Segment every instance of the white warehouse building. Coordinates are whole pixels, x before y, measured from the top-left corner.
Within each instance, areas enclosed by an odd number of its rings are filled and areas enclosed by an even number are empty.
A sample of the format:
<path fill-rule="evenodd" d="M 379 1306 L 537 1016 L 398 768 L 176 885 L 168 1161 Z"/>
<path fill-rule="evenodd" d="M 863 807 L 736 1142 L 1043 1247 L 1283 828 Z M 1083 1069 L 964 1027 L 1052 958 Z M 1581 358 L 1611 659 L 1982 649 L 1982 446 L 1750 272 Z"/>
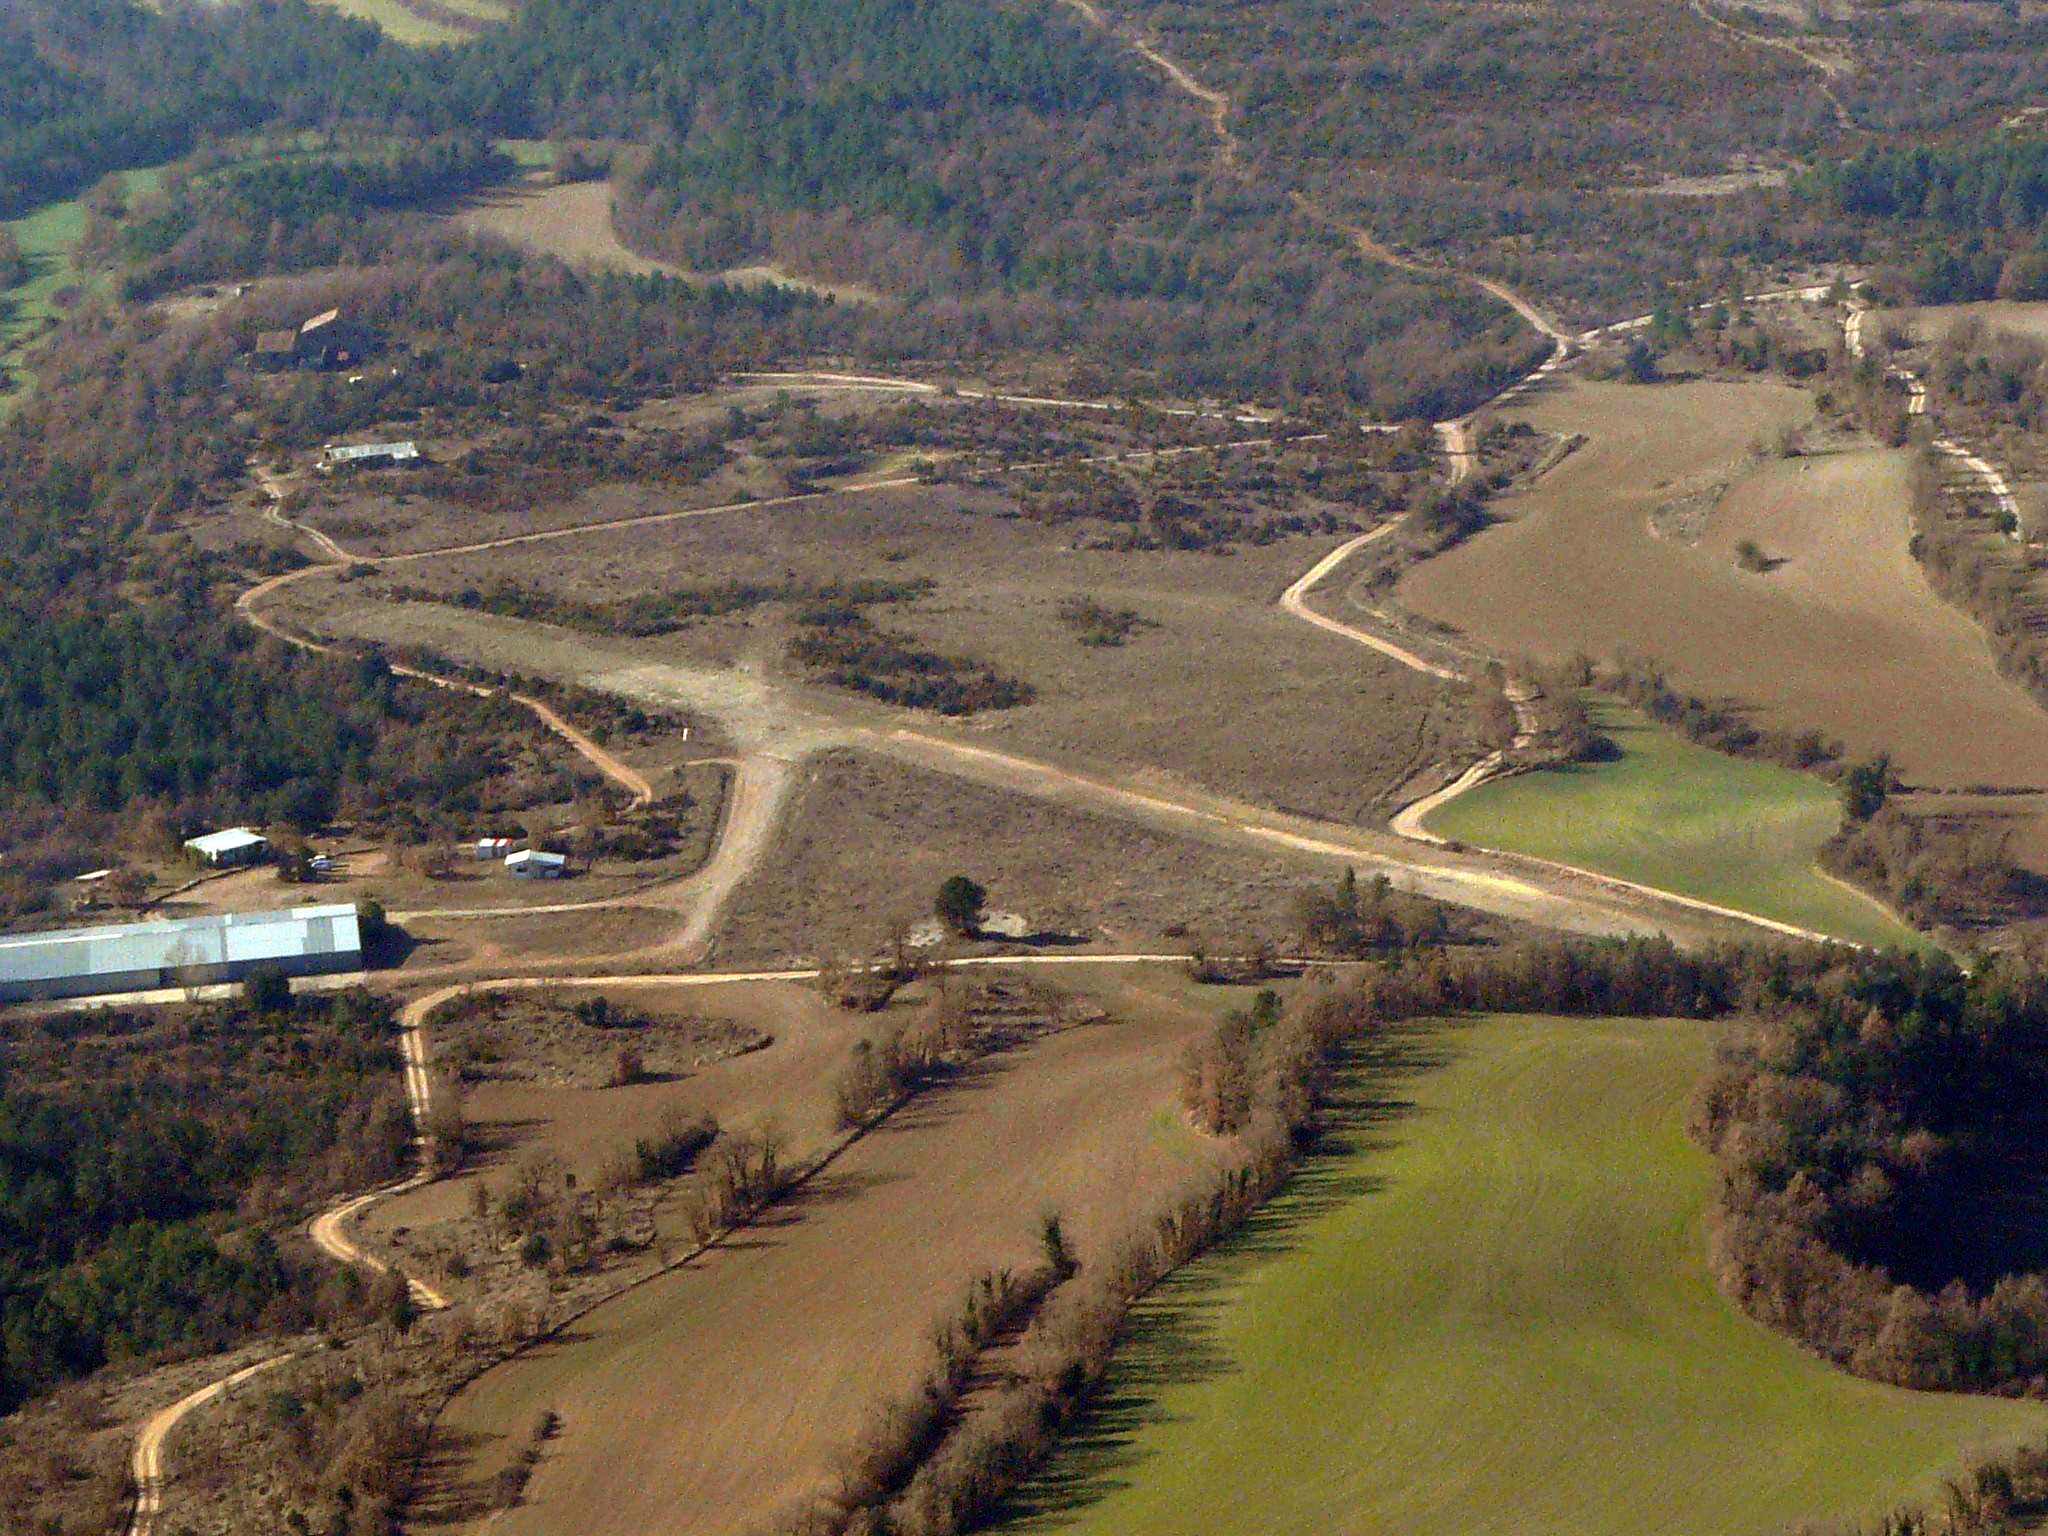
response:
<path fill-rule="evenodd" d="M 260 968 L 297 976 L 360 971 L 364 965 L 358 909 L 351 903 L 0 936 L 0 1003 L 53 1000 L 239 981 Z"/>

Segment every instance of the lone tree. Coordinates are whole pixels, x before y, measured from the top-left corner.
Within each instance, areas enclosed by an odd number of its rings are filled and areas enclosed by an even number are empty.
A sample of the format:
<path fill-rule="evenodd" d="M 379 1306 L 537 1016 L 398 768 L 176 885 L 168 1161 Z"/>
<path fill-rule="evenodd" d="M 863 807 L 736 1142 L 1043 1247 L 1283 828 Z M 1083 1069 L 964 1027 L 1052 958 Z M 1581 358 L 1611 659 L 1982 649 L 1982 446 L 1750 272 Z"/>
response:
<path fill-rule="evenodd" d="M 1842 782 L 1843 811 L 1846 820 L 1852 823 L 1866 822 L 1882 810 L 1889 796 L 1891 785 L 1891 766 L 1888 755 L 1881 754 L 1875 758 L 1853 766 L 1844 776 Z"/>
<path fill-rule="evenodd" d="M 967 936 L 978 931 L 983 914 L 987 893 L 984 887 L 966 875 L 955 875 L 944 882 L 939 889 L 934 908 L 935 914 L 948 929 L 957 934 Z"/>

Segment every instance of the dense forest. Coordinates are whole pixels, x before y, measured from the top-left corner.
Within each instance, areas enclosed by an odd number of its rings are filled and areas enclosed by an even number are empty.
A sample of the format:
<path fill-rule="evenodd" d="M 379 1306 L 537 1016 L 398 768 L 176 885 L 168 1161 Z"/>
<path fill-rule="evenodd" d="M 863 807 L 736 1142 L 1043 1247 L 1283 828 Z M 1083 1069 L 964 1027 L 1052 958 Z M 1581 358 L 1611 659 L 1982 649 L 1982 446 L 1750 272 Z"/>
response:
<path fill-rule="evenodd" d="M 0 1413 L 37 1391 L 109 1363 L 191 1345 L 216 1346 L 258 1322 L 304 1321 L 336 1276 L 324 1268 L 287 1261 L 267 1227 L 333 1190 L 373 1184 L 401 1167 L 410 1127 L 397 1087 L 397 1054 L 391 1004 L 357 991 L 265 1010 L 246 1001 L 154 1014 L 121 1012 L 57 1019 L 0 1046 Z"/>
<path fill-rule="evenodd" d="M 1722 1184 L 1714 1263 L 1723 1282 L 1749 1310 L 1859 1373 L 1914 1387 L 2038 1392 L 2048 1371 L 2048 1254 L 2040 1246 L 2043 1063 L 2048 1060 L 2048 976 L 2024 961 L 1985 961 L 1967 976 L 1950 965 L 1893 961 L 1847 967 L 1778 1001 L 1731 1044 L 1700 1099 L 1697 1128 L 1720 1161 Z"/>
<path fill-rule="evenodd" d="M 975 304 L 952 315 L 945 344 L 1088 352 L 1119 369 L 1151 371 L 1180 393 L 1339 393 L 1382 416 L 1437 415 L 1462 407 L 1533 359 L 1533 341 L 1487 301 L 1454 285 L 1391 273 L 1296 216 L 1280 188 L 1221 175 L 1201 117 L 1113 43 L 1054 6 L 977 6 L 962 0 L 786 0 L 761 8 L 678 0 L 653 9 L 623 0 L 547 0 L 456 49 L 395 50 L 371 30 L 295 0 L 158 16 L 104 0 L 58 11 L 43 0 L 19 0 L 0 24 L 64 68 L 12 115 L 0 104 L 0 158 L 63 125 L 165 106 L 177 130 L 139 147 L 114 138 L 68 170 L 25 146 L 14 205 L 80 190 L 105 170 L 181 156 L 196 138 L 255 127 L 375 136 L 597 136 L 651 145 L 617 160 L 620 226 L 641 250 L 703 269 L 772 259 L 923 302 Z M 304 167 L 237 188 L 194 183 L 137 224 L 130 253 L 161 257 L 130 297 L 282 261 L 286 269 L 375 259 L 377 222 L 318 217 L 347 187 Z"/>
<path fill-rule="evenodd" d="M 134 261 L 159 256 L 171 250 L 209 212 L 249 226 L 311 225 L 321 220 L 352 220 L 368 212 L 392 211 L 446 201 L 505 179 L 516 167 L 512 158 L 486 141 L 472 137 L 451 137 L 418 144 L 397 143 L 373 155 L 294 155 L 230 169 L 210 179 L 181 181 L 174 197 L 150 216 L 133 221 L 122 233 L 122 253 Z"/>
<path fill-rule="evenodd" d="M 0 794 L 11 792 L 110 811 L 143 796 L 184 798 L 210 791 L 225 801 L 261 806 L 273 818 L 313 831 L 333 814 L 333 787 L 344 776 L 365 779 L 378 736 L 376 716 L 391 707 L 389 676 L 363 679 L 368 718 L 350 712 L 341 690 L 305 687 L 307 667 L 265 665 L 251 654 L 264 648 L 248 629 L 209 612 L 170 604 L 97 618 L 39 619 L 25 612 L 0 610 L 0 645 L 9 657 L 0 681 Z M 164 657 L 174 648 L 188 665 L 167 669 Z"/>

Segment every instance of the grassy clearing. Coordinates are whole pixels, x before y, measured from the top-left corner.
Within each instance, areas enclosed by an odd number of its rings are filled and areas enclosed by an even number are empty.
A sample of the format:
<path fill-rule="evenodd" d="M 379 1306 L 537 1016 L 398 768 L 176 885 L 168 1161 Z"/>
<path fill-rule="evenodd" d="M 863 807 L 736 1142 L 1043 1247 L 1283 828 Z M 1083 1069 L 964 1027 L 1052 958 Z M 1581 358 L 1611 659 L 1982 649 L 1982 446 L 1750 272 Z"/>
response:
<path fill-rule="evenodd" d="M 430 20 L 415 14 L 396 0 L 318 0 L 347 16 L 374 24 L 398 42 L 412 46 L 455 45 L 469 40 L 469 34 L 458 27 Z M 481 7 L 460 5 L 452 8 L 483 15 Z"/>
<path fill-rule="evenodd" d="M 1595 707 L 1602 725 L 1622 751 L 1615 761 L 1547 770 L 1494 782 L 1456 800 L 1429 816 L 1427 826 L 1444 837 L 1573 864 L 1867 944 L 1924 947 L 1928 942 L 1873 901 L 1822 875 L 1815 865 L 1816 851 L 1839 824 L 1839 802 L 1833 788 L 1812 775 L 1728 756 L 1693 744 L 1623 707 L 1603 702 Z"/>
<path fill-rule="evenodd" d="M 1682 1133 L 1683 1108 L 1710 1049 L 1710 1027 L 1687 1022 L 1503 1019 L 1423 1026 L 1351 1076 L 1333 1145 L 1229 1248 L 1188 1268 L 1142 1308 L 1102 1401 L 1006 1529 L 1130 1536 L 1186 1532 L 1193 1509 L 1211 1536 L 1409 1531 L 1720 1536 L 1776 1531 L 1799 1518 L 1866 1515 L 1898 1499 L 1931 1494 L 1966 1451 L 2039 1436 L 2048 1418 L 2036 1404 L 1910 1393 L 1849 1379 L 1740 1316 L 1717 1294 L 1702 1262 L 1709 1164 Z"/>
<path fill-rule="evenodd" d="M 0 292 L 0 371 L 12 374 L 18 387 L 14 399 L 32 383 L 32 378 L 18 361 L 45 321 L 56 314 L 55 296 L 68 286 L 93 287 L 101 279 L 78 270 L 73 255 L 87 225 L 87 211 L 82 200 L 74 199 L 45 206 L 24 217 L 0 224 L 13 235 L 28 263 L 29 277 L 25 284 Z M 151 169 L 128 173 L 124 179 L 130 195 L 138 198 L 156 190 L 161 172 Z M 10 395 L 0 393 L 0 413 L 6 412 Z"/>
<path fill-rule="evenodd" d="M 3 226 L 14 235 L 29 266 L 28 282 L 0 293 L 0 368 L 10 364 L 44 320 L 55 313 L 53 297 L 63 287 L 78 280 L 71 255 L 86 226 L 86 211 L 81 201 L 73 200 L 47 206 Z"/>

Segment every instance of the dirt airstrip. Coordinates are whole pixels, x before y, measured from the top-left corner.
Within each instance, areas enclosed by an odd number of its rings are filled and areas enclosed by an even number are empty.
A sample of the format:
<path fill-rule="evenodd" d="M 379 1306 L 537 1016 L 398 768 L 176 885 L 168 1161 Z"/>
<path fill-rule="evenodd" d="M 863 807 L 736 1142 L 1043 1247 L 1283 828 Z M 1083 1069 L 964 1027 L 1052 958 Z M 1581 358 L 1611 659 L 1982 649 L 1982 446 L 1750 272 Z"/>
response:
<path fill-rule="evenodd" d="M 1193 842 L 1124 819 L 1021 797 L 866 753 L 825 752 L 805 765 L 772 861 L 737 894 L 724 920 L 720 957 L 733 965 L 777 962 L 786 957 L 825 958 L 869 953 L 893 931 L 927 919 L 931 893 L 954 872 L 968 871 L 988 887 L 992 906 L 1018 914 L 1039 930 L 1081 934 L 1092 942 L 1135 951 L 1171 950 L 1198 935 L 1216 947 L 1256 935 L 1285 945 L 1297 931 L 1296 904 L 1304 893 L 1327 883 L 1287 859 Z"/>
<path fill-rule="evenodd" d="M 1468 747 L 1470 725 L 1460 692 L 1281 612 L 1276 597 L 1330 541 L 1294 537 L 1226 556 L 1194 551 L 1111 552 L 1076 548 L 1066 531 L 1006 516 L 1001 499 L 945 488 L 923 488 L 617 530 L 392 568 L 390 580 L 449 594 L 504 581 L 590 601 L 722 582 L 931 580 L 930 597 L 877 612 L 877 620 L 942 653 L 975 656 L 1031 684 L 1038 696 L 1028 706 L 976 716 L 975 739 L 1020 750 L 1163 770 L 1214 790 L 1348 822 L 1385 807 L 1414 773 Z M 787 615 L 761 610 L 626 644 L 642 662 L 748 668 L 783 687 L 803 685 L 780 660 Z M 324 591 L 305 583 L 291 590 L 304 628 L 393 635 L 416 628 L 483 630 L 476 615 L 414 604 L 395 609 L 375 602 L 382 578 Z M 1061 601 L 1085 596 L 1149 622 L 1120 646 L 1085 646 L 1059 616 Z M 547 652 L 584 639 L 528 624 L 518 644 L 523 670 L 544 671 Z M 835 695 L 820 704 L 841 711 L 852 702 Z"/>
<path fill-rule="evenodd" d="M 1887 748 L 1914 783 L 2037 786 L 2048 780 L 2048 715 L 1996 672 L 1987 644 L 1969 619 L 1936 597 L 1909 552 L 1905 454 L 1866 447 L 1784 460 L 1751 454 L 1752 446 L 1811 415 L 1806 395 L 1769 384 L 1694 383 L 1648 387 L 1572 381 L 1510 413 L 1551 431 L 1584 433 L 1590 441 L 1532 489 L 1497 504 L 1503 523 L 1415 570 L 1400 586 L 1402 600 L 1504 652 L 1564 660 L 1577 650 L 1605 660 L 1622 651 L 1655 658 L 1685 690 L 1754 703 L 1766 724 L 1820 728 L 1860 754 Z M 1722 493 L 1696 546 L 1651 532 L 1651 515 L 1675 498 Z M 1766 574 L 1738 569 L 1733 548 L 1749 538 L 1778 564 Z"/>

